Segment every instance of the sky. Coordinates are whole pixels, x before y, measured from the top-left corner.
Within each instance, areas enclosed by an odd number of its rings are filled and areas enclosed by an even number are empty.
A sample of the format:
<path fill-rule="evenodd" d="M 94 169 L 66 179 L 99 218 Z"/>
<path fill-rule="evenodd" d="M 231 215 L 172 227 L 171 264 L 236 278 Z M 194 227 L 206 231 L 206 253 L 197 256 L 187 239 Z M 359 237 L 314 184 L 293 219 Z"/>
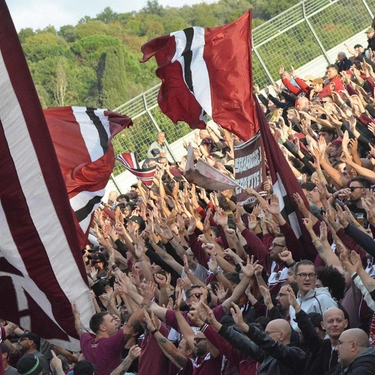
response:
<path fill-rule="evenodd" d="M 138 11 L 146 5 L 147 0 L 53 0 L 6 0 L 9 9 L 14 23 L 18 32 L 22 28 L 30 27 L 34 29 L 42 29 L 49 25 L 53 25 L 57 29 L 64 25 L 76 25 L 79 20 L 87 15 L 93 17 L 104 10 L 104 8 L 109 7 L 115 12 L 122 13 L 133 11 Z M 164 6 L 181 7 L 184 5 L 191 5 L 203 2 L 202 0 L 159 0 L 159 4 Z M 216 0 L 205 0 L 206 3 L 212 3 Z"/>

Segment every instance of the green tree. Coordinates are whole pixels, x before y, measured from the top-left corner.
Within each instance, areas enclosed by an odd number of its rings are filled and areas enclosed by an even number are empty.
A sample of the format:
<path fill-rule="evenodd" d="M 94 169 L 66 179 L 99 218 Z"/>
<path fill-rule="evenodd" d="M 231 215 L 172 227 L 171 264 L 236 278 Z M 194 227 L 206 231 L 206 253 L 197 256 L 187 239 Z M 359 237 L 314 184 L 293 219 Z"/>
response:
<path fill-rule="evenodd" d="M 159 4 L 158 0 L 148 0 L 145 7 L 143 7 L 141 11 L 145 13 L 150 14 L 162 16 L 164 13 L 164 9 L 162 5 L 160 4 Z"/>
<path fill-rule="evenodd" d="M 127 83 L 125 69 L 125 49 L 122 45 L 117 47 L 110 47 L 104 52 L 102 54 L 98 67 L 98 81 L 99 97 L 98 101 L 101 108 L 115 108 L 126 101 L 127 97 Z"/>
<path fill-rule="evenodd" d="M 21 44 L 23 44 L 27 38 L 28 38 L 35 35 L 35 33 L 33 29 L 31 28 L 24 28 L 20 30 L 18 34 Z"/>
<path fill-rule="evenodd" d="M 113 11 L 110 7 L 106 7 L 102 12 L 96 15 L 96 19 L 105 23 L 106 24 L 108 24 L 112 22 L 117 20 L 118 16 L 118 14 Z"/>

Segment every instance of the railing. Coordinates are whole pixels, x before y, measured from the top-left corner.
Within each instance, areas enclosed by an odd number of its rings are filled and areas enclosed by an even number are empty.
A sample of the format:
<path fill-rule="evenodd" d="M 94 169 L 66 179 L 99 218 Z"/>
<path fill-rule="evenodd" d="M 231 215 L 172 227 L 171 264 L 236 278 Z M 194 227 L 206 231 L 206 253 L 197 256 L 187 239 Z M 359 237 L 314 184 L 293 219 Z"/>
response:
<path fill-rule="evenodd" d="M 309 64 L 313 60 L 322 55 L 327 65 L 331 63 L 328 51 L 369 27 L 373 18 L 371 10 L 375 8 L 375 0 L 305 0 L 285 11 L 272 19 L 253 29 L 253 46 L 252 65 L 254 82 L 262 86 L 278 79 L 279 66 L 293 67 L 297 69 Z M 161 113 L 157 103 L 157 97 L 160 85 L 157 85 L 120 106 L 116 111 L 130 116 L 134 122 L 134 126 L 116 137 L 114 141 L 116 153 L 124 152 L 137 151 L 139 159 L 144 159 L 149 145 L 156 139 L 156 135 L 160 130 L 165 132 L 167 140 L 170 144 L 185 135 L 192 130 L 186 124 L 182 123 L 175 126 L 168 118 Z M 120 165 L 116 164 L 114 172 L 115 176 L 124 171 Z M 364 44 L 367 38 L 363 33 Z M 172 151 L 169 157 L 173 159 Z"/>

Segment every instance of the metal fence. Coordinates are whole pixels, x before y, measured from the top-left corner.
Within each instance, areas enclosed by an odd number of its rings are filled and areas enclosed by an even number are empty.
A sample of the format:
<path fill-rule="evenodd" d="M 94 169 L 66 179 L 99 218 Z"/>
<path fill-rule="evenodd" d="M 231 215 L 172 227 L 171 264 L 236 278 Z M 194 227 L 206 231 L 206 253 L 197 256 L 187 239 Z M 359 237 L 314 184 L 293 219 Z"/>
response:
<path fill-rule="evenodd" d="M 283 65 L 288 67 L 292 66 L 296 69 L 305 65 L 321 55 L 325 57 L 327 64 L 332 63 L 329 59 L 328 51 L 338 44 L 342 43 L 370 26 L 373 18 L 371 9 L 375 9 L 375 0 L 305 0 L 259 26 L 253 29 L 253 81 L 261 86 L 269 84 L 278 79 L 279 66 Z M 145 158 L 148 147 L 156 138 L 157 134 L 160 130 L 165 132 L 167 141 L 172 143 L 192 130 L 184 122 L 175 126 L 160 110 L 157 103 L 157 96 L 160 85 L 158 85 L 118 107 L 116 111 L 130 116 L 134 122 L 134 126 L 116 137 L 114 141 L 116 153 L 136 151 L 140 159 Z M 117 163 L 113 175 L 121 173 L 124 169 Z"/>

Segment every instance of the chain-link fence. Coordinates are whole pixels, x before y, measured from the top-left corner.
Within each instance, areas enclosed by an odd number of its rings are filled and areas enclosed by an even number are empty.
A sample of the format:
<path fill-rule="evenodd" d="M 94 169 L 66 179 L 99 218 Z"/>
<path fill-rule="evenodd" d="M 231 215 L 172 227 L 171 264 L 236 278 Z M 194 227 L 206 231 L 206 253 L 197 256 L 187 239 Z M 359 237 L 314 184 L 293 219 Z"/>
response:
<path fill-rule="evenodd" d="M 307 64 L 321 55 L 325 57 L 327 64 L 334 62 L 329 59 L 328 51 L 337 45 L 342 43 L 370 26 L 373 16 L 371 9 L 375 9 L 375 0 L 305 0 L 270 20 L 253 29 L 253 81 L 261 86 L 271 83 L 279 78 L 279 65 L 292 66 L 297 69 Z M 134 126 L 116 137 L 114 141 L 116 153 L 136 151 L 140 160 L 145 158 L 148 147 L 156 138 L 157 134 L 160 130 L 166 133 L 167 142 L 172 143 L 192 130 L 184 123 L 175 126 L 160 110 L 157 103 L 157 96 L 160 85 L 158 85 L 119 107 L 115 110 L 131 117 L 134 122 Z M 117 163 L 113 175 L 121 173 L 124 169 Z"/>

